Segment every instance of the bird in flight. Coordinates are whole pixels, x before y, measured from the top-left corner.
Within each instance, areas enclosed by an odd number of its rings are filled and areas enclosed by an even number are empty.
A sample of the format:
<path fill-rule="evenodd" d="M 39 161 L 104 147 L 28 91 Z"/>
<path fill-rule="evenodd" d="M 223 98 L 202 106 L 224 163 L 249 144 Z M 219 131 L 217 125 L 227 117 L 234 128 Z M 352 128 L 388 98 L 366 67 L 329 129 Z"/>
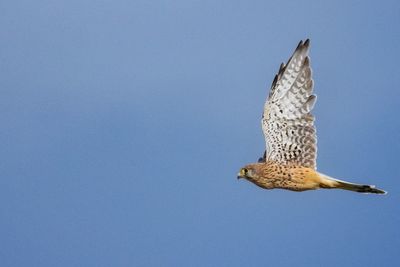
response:
<path fill-rule="evenodd" d="M 305 42 L 301 41 L 286 64 L 282 63 L 273 81 L 268 98 L 265 104 L 261 122 L 266 144 L 266 149 L 262 158 L 256 163 L 248 164 L 239 170 L 238 179 L 243 178 L 265 189 L 279 188 L 294 191 L 302 191 L 320 189 L 341 189 L 364 193 L 386 194 L 386 192 L 371 185 L 356 184 L 332 178 L 316 171 L 317 144 L 316 131 L 314 124 L 314 117 L 311 113 L 317 98 L 313 93 L 313 85 L 312 72 L 308 55 L 310 43 L 308 38 Z"/>

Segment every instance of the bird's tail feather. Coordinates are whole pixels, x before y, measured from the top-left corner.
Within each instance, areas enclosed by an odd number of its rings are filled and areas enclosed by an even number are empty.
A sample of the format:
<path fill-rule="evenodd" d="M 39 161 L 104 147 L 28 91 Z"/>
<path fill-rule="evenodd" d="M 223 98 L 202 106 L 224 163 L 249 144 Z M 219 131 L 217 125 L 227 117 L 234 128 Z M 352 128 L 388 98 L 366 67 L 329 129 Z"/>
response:
<path fill-rule="evenodd" d="M 331 183 L 328 183 L 326 188 L 338 188 L 346 190 L 364 193 L 385 194 L 387 194 L 387 192 L 383 190 L 377 188 L 376 189 L 374 185 L 365 185 L 352 183 L 336 179 L 333 178 L 325 175 L 323 175 L 323 177 L 331 181 Z"/>
<path fill-rule="evenodd" d="M 385 191 L 377 188 L 376 189 L 374 185 L 363 185 L 351 183 L 346 182 L 338 181 L 339 187 L 337 188 L 363 193 L 385 194 L 388 193 Z"/>

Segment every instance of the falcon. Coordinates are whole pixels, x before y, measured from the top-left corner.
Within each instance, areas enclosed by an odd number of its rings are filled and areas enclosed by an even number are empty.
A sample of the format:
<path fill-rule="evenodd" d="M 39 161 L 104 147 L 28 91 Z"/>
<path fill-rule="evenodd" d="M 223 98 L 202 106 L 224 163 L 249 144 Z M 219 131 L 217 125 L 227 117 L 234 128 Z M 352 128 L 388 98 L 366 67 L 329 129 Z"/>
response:
<path fill-rule="evenodd" d="M 341 189 L 364 193 L 386 194 L 386 192 L 371 185 L 356 184 L 332 178 L 316 170 L 317 143 L 316 130 L 314 124 L 314 117 L 311 112 L 316 101 L 316 97 L 313 93 L 313 85 L 312 72 L 308 55 L 310 41 L 308 38 L 305 42 L 301 41 L 286 64 L 282 63 L 273 81 L 268 98 L 265 104 L 261 122 L 266 144 L 266 149 L 262 158 L 256 163 L 248 164 L 239 170 L 238 179 L 243 178 L 265 189 L 273 189 L 277 188 L 300 192 L 308 190 L 323 189 Z"/>

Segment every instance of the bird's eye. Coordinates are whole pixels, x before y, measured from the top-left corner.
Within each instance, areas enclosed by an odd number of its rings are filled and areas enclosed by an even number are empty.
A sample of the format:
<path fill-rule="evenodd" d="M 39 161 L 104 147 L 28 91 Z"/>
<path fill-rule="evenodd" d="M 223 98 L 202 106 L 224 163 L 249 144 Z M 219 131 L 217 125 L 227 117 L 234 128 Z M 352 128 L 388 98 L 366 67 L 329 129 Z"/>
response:
<path fill-rule="evenodd" d="M 248 170 L 249 169 L 244 168 L 243 170 L 244 174 L 246 174 L 247 176 Z"/>

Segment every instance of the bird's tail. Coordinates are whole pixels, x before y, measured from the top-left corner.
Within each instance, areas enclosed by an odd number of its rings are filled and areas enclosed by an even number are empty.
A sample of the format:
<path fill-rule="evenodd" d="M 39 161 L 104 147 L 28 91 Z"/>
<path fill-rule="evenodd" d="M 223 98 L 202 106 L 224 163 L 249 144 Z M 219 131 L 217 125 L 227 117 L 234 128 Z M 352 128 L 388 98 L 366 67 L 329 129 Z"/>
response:
<path fill-rule="evenodd" d="M 376 189 L 374 185 L 363 185 L 345 182 L 341 181 L 337 181 L 339 185 L 338 188 L 345 189 L 343 190 L 348 190 L 363 193 L 367 193 L 382 194 L 386 194 L 387 192 L 383 190 L 377 188 Z"/>
<path fill-rule="evenodd" d="M 363 193 L 386 194 L 387 194 L 387 192 L 383 190 L 377 188 L 376 189 L 374 185 L 365 185 L 352 183 L 340 180 L 324 175 L 321 174 L 322 178 L 326 181 L 322 183 L 321 187 L 324 188 L 337 188 L 352 191 Z"/>

